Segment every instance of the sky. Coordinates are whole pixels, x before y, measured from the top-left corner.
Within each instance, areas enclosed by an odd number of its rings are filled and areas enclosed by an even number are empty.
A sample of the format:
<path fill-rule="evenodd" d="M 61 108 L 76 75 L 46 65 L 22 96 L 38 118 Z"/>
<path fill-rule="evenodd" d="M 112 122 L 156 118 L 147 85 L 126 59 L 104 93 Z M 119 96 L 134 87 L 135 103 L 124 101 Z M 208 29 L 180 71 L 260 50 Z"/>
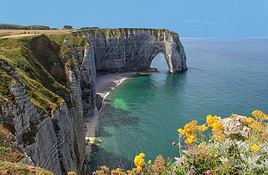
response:
<path fill-rule="evenodd" d="M 179 33 L 183 37 L 236 37 L 240 38 L 245 37 L 268 37 L 268 0 L 63 0 L 0 0 L 0 23 L 7 23 L 27 25 L 34 24 L 41 24 L 61 28 L 64 24 L 69 24 L 77 28 L 86 26 L 109 27 L 117 28 L 122 27 L 161 28 L 166 28 Z"/>

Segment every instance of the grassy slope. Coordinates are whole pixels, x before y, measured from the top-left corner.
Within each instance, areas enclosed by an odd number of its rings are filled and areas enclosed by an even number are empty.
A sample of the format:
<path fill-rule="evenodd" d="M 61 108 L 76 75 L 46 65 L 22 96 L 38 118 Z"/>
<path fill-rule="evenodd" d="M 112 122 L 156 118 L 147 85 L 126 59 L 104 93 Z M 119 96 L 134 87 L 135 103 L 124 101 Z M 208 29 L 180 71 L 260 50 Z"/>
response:
<path fill-rule="evenodd" d="M 68 96 L 69 91 L 66 85 L 65 67 L 72 61 L 71 51 L 67 44 L 64 44 L 64 40 L 69 41 L 66 43 L 76 46 L 81 46 L 85 45 L 86 41 L 85 39 L 79 36 L 74 36 L 70 34 L 53 34 L 47 36 L 43 35 L 20 37 L 0 38 L 0 59 L 7 63 L 14 69 L 20 77 L 26 89 L 26 92 L 32 103 L 41 111 L 50 114 L 52 110 L 58 108 L 60 104 L 64 102 L 63 98 L 58 94 L 64 94 Z M 37 167 L 32 167 L 17 163 L 25 156 L 19 149 L 14 146 L 15 139 L 13 126 L 6 126 L 0 122 L 0 174 L 19 174 L 17 175 L 26 174 L 53 174 Z M 10 92 L 11 83 L 13 79 L 4 69 L 0 68 L 0 114 L 3 106 L 11 100 L 14 100 Z M 24 138 L 27 140 L 30 138 Z"/>
<path fill-rule="evenodd" d="M 24 38 L 22 39 L 0 39 L 0 49 L 1 47 L 0 54 L 2 59 L 9 63 L 17 72 L 20 76 L 27 90 L 29 96 L 34 104 L 40 108 L 48 112 L 52 109 L 55 109 L 61 101 L 59 97 L 50 92 L 41 82 L 49 82 L 55 85 L 61 87 L 47 72 L 41 64 L 38 64 L 37 59 L 33 55 L 31 51 L 31 43 L 32 38 Z M 0 86 L 1 89 L 5 88 L 6 84 L 1 83 Z"/>
<path fill-rule="evenodd" d="M 64 67 L 71 59 L 70 57 L 64 58 L 64 55 L 67 55 L 70 50 L 63 42 L 65 38 L 72 44 L 81 46 L 85 44 L 85 40 L 81 37 L 68 34 L 55 34 L 47 36 L 42 35 L 40 36 L 34 36 L 19 38 L 4 38 L 0 39 L 0 59 L 2 59 L 9 63 L 17 72 L 20 76 L 27 90 L 27 92 L 33 103 L 40 109 L 49 112 L 57 108 L 64 100 L 56 94 L 59 92 L 69 92 L 66 87 L 65 72 Z M 0 97 L 2 96 L 6 98 L 8 97 L 8 87 L 9 87 L 11 78 L 2 70 L 0 70 L 1 76 L 0 91 Z"/>
<path fill-rule="evenodd" d="M 16 148 L 13 144 L 15 140 L 15 136 L 2 124 L 0 122 L 0 160 L 4 161 L 17 162 L 23 158 L 24 156 L 24 155 L 20 150 Z"/>
<path fill-rule="evenodd" d="M 38 167 L 35 167 L 19 163 L 13 163 L 5 161 L 0 161 L 0 174 L 3 175 L 55 175 L 51 172 Z"/>
<path fill-rule="evenodd" d="M 54 174 L 46 170 L 36 167 L 29 166 L 24 164 L 18 163 L 24 156 L 24 155 L 19 149 L 14 146 L 15 137 L 4 125 L 0 123 L 0 174 L 3 175 L 52 175 Z"/>
<path fill-rule="evenodd" d="M 15 38 L 28 36 L 37 35 L 45 34 L 46 35 L 57 35 L 70 34 L 70 33 L 75 30 L 20 30 L 4 29 L 0 29 L 0 38 Z"/>

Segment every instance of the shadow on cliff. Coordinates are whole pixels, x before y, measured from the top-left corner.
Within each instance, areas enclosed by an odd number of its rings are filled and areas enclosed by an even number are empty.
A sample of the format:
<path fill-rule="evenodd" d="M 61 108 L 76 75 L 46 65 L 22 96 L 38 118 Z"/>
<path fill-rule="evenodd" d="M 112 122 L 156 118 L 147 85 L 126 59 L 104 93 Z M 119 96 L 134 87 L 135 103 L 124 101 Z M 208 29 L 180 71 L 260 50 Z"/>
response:
<path fill-rule="evenodd" d="M 118 167 L 122 168 L 123 169 L 131 169 L 129 168 L 133 167 L 133 161 L 126 158 L 122 156 L 120 156 L 112 152 L 107 151 L 100 147 L 96 145 L 92 145 L 92 152 L 91 152 L 89 165 L 90 173 L 94 172 L 96 170 L 100 167 L 104 165 L 105 165 L 111 169 Z"/>

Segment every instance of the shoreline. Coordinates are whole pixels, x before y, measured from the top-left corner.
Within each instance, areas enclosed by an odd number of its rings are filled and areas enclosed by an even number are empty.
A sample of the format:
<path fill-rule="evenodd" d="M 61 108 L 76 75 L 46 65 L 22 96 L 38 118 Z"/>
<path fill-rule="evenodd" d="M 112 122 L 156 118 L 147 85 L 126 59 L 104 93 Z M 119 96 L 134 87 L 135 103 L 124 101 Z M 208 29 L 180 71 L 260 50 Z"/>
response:
<path fill-rule="evenodd" d="M 91 150 L 91 145 L 93 144 L 97 144 L 99 141 L 96 136 L 96 128 L 97 128 L 100 116 L 100 112 L 103 105 L 104 101 L 106 98 L 111 92 L 113 90 L 120 85 L 126 80 L 138 74 L 135 72 L 128 72 L 126 73 L 122 73 L 106 74 L 100 75 L 96 77 L 96 106 L 91 116 L 85 118 L 84 121 L 84 128 L 87 154 L 88 155 L 90 156 Z"/>
<path fill-rule="evenodd" d="M 128 72 L 124 73 L 112 73 L 100 75 L 99 74 L 96 78 L 96 104 L 98 111 L 99 112 L 100 112 L 104 104 L 105 100 L 110 93 L 117 87 L 121 85 L 123 82 L 132 77 L 139 74 L 139 72 Z"/>
<path fill-rule="evenodd" d="M 100 117 L 100 112 L 106 98 L 114 89 L 120 85 L 126 80 L 134 76 L 140 74 L 136 72 L 127 72 L 125 73 L 112 73 L 100 75 L 96 76 L 96 106 L 92 115 L 92 116 L 85 118 L 84 123 L 85 140 L 86 144 L 86 158 L 89 162 L 91 160 L 92 146 L 93 145 L 97 145 L 101 143 L 101 140 L 97 138 L 96 134 L 96 130 L 98 126 Z"/>
<path fill-rule="evenodd" d="M 126 72 L 124 73 L 112 73 L 104 74 L 96 76 L 96 106 L 92 114 L 84 119 L 84 128 L 86 144 L 88 145 L 95 144 L 99 142 L 96 137 L 96 128 L 97 128 L 100 117 L 100 112 L 104 104 L 107 97 L 116 87 L 120 86 L 123 82 L 132 77 L 140 75 L 145 75 L 153 73 L 151 72 Z"/>
<path fill-rule="evenodd" d="M 91 161 L 92 145 L 96 145 L 97 147 L 100 143 L 101 145 L 102 140 L 98 139 L 96 135 L 96 130 L 99 124 L 100 117 L 100 112 L 104 104 L 107 97 L 115 88 L 119 86 L 125 81 L 135 76 L 137 76 L 142 75 L 140 76 L 149 75 L 153 73 L 154 72 L 127 72 L 123 73 L 111 73 L 99 75 L 96 76 L 96 106 L 93 113 L 90 117 L 85 118 L 84 123 L 85 140 L 86 144 L 86 153 L 88 161 Z"/>

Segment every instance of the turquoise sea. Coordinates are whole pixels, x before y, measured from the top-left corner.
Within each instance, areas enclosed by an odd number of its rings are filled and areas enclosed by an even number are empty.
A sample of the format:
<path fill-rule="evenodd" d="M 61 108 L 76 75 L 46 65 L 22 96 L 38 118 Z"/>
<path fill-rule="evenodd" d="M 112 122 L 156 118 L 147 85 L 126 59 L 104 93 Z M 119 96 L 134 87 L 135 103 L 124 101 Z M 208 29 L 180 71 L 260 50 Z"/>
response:
<path fill-rule="evenodd" d="M 171 143 L 177 140 L 177 128 L 181 127 L 187 122 L 193 119 L 204 122 L 207 114 L 215 114 L 225 117 L 233 113 L 248 115 L 254 109 L 260 109 L 268 114 L 268 39 L 199 39 L 183 38 L 182 40 L 187 56 L 188 71 L 182 74 L 173 75 L 167 73 L 167 67 L 163 55 L 160 54 L 153 60 L 152 67 L 156 67 L 161 71 L 148 76 L 135 77 L 126 81 L 109 95 L 101 112 L 101 117 L 100 124 L 97 134 L 102 141 L 99 146 L 94 149 L 91 162 L 92 167 L 106 165 L 113 167 L 118 165 L 124 168 L 129 167 L 132 163 L 133 158 L 137 153 L 144 152 L 147 160 L 152 159 L 159 154 L 172 158 L 178 156 L 178 151 L 173 147 Z"/>

